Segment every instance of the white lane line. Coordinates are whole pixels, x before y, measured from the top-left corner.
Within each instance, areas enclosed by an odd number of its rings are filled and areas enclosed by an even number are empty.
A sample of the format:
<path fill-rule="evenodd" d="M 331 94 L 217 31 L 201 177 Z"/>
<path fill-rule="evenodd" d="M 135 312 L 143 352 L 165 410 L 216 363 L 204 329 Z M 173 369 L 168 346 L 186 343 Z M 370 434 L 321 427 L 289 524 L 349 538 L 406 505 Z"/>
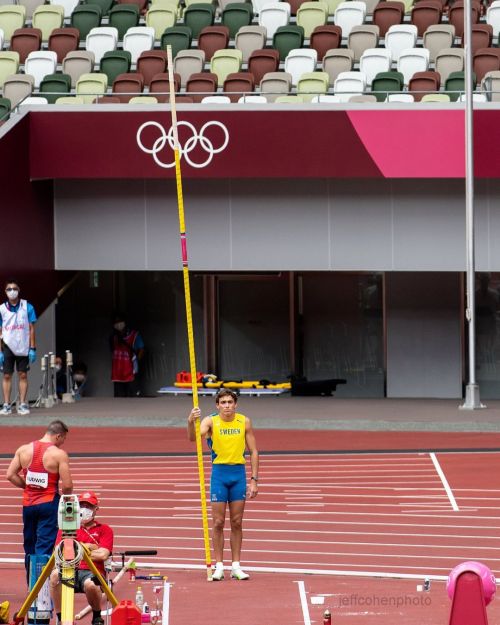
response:
<path fill-rule="evenodd" d="M 163 598 L 162 621 L 162 625 L 169 625 L 169 621 L 170 599 L 170 583 L 165 580 L 163 590 Z"/>
<path fill-rule="evenodd" d="M 430 456 L 436 470 L 443 484 L 445 490 L 449 499 L 453 510 L 456 511 L 460 511 L 452 491 L 445 475 L 434 452 L 430 452 Z"/>
<path fill-rule="evenodd" d="M 305 585 L 303 581 L 299 581 L 295 583 L 299 584 L 298 585 L 300 599 L 302 611 L 303 615 L 304 625 L 311 625 L 311 621 L 309 612 L 306 593 L 305 589 Z"/>

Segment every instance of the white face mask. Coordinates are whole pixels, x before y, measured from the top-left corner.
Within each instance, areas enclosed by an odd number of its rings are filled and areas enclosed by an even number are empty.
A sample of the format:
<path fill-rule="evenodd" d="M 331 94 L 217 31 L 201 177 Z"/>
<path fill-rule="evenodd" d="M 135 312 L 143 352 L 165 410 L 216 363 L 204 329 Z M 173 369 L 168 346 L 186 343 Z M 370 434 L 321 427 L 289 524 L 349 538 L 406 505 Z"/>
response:
<path fill-rule="evenodd" d="M 73 376 L 74 381 L 77 382 L 81 382 L 85 381 L 85 375 L 80 373 L 75 373 Z"/>
<path fill-rule="evenodd" d="M 15 290 L 7 292 L 7 295 L 8 299 L 12 300 L 16 300 L 19 294 L 19 292 L 18 290 Z"/>
<path fill-rule="evenodd" d="M 93 518 L 94 514 L 95 511 L 85 507 L 80 509 L 80 515 L 81 519 L 83 522 L 87 522 L 91 520 Z"/>
<path fill-rule="evenodd" d="M 114 324 L 114 328 L 118 331 L 123 331 L 125 328 L 125 322 L 118 322 Z"/>
<path fill-rule="evenodd" d="M 58 364 L 55 365 L 55 369 L 57 372 L 61 371 L 62 367 L 62 365 Z"/>

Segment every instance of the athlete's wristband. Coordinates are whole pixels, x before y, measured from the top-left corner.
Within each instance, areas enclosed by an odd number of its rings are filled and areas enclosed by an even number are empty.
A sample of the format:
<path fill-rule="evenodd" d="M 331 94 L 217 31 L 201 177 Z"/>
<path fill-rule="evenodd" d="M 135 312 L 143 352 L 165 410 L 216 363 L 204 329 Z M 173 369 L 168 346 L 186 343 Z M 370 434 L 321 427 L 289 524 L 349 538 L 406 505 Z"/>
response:
<path fill-rule="evenodd" d="M 256 481 L 254 482 L 258 482 L 258 478 L 253 476 L 252 475 L 250 479 Z"/>

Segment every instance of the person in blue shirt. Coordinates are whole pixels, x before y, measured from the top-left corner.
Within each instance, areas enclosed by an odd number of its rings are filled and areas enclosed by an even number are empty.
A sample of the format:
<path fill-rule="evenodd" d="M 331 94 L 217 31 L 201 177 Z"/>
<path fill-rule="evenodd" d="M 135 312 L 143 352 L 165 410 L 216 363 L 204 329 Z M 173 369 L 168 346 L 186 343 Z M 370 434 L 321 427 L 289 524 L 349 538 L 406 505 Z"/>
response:
<path fill-rule="evenodd" d="M 36 359 L 35 325 L 37 318 L 33 306 L 25 300 L 19 298 L 20 288 L 17 280 L 8 280 L 5 285 L 6 301 L 0 305 L 0 339 L 1 343 L 0 360 L 0 366 L 3 370 L 3 394 L 4 402 L 0 414 L 5 415 L 11 414 L 11 397 L 12 375 L 16 368 L 19 378 L 19 402 L 17 412 L 21 415 L 26 415 L 30 413 L 29 406 L 26 400 L 28 388 L 28 380 L 27 373 L 29 369 L 29 365 L 34 363 Z"/>

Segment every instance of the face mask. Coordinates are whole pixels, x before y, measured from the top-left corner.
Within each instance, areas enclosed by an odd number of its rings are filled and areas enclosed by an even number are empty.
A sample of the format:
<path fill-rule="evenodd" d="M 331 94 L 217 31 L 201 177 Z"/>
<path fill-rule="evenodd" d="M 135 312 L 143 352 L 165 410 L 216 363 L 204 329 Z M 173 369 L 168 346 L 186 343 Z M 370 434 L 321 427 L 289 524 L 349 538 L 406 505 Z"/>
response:
<path fill-rule="evenodd" d="M 125 322 L 118 322 L 114 324 L 114 328 L 118 331 L 123 331 L 125 328 Z"/>
<path fill-rule="evenodd" d="M 85 375 L 80 373 L 75 373 L 73 376 L 74 381 L 77 382 L 83 382 L 85 379 Z"/>
<path fill-rule="evenodd" d="M 94 515 L 94 511 L 90 509 L 85 507 L 80 509 L 80 515 L 81 519 L 83 522 L 87 522 L 91 520 L 92 519 Z"/>
<path fill-rule="evenodd" d="M 59 364 L 55 366 L 55 370 L 58 372 L 61 371 L 62 367 L 62 365 L 59 365 Z"/>
<path fill-rule="evenodd" d="M 7 297 L 12 300 L 13 300 L 17 299 L 19 292 L 18 290 L 7 291 Z"/>

